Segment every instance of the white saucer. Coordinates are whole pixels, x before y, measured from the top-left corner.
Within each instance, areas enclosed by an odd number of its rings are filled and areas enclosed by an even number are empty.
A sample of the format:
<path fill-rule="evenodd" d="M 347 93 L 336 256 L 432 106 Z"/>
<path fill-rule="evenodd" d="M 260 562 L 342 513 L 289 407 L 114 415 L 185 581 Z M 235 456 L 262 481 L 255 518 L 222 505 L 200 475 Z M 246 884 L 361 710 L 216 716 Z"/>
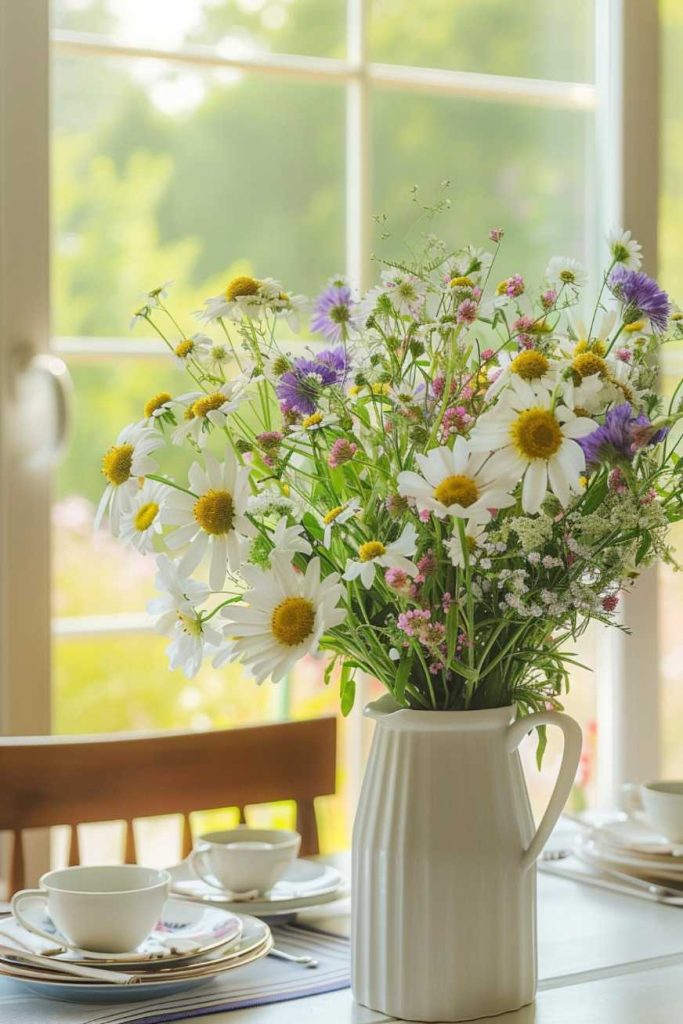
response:
<path fill-rule="evenodd" d="M 220 883 L 216 882 L 215 888 L 196 878 L 187 859 L 168 869 L 171 875 L 171 890 L 189 899 L 220 906 L 224 909 L 239 912 L 244 909 L 257 916 L 271 917 L 331 902 L 342 897 L 346 891 L 346 883 L 341 874 L 333 867 L 312 860 L 296 859 L 290 866 L 281 880 L 267 893 L 251 900 L 235 900 L 231 893 L 220 891 Z"/>
<path fill-rule="evenodd" d="M 150 963 L 184 961 L 233 944 L 240 938 L 243 926 L 241 918 L 221 907 L 200 905 L 187 899 L 169 898 L 164 905 L 161 918 L 152 933 L 133 952 L 119 953 L 100 953 L 79 949 L 68 949 L 54 958 L 77 963 L 119 966 L 143 966 Z M 45 911 L 43 898 L 36 897 L 34 902 L 26 898 L 23 913 L 28 921 L 54 936 L 55 947 L 67 942 Z M 40 953 L 46 943 L 13 921 L 4 922 L 2 940 L 20 950 L 27 947 Z"/>
<path fill-rule="evenodd" d="M 671 866 L 671 862 L 653 856 L 637 855 L 602 845 L 592 836 L 577 836 L 575 843 L 575 853 L 579 858 L 596 867 L 603 867 L 649 880 L 659 880 L 683 886 L 683 864 Z"/>
<path fill-rule="evenodd" d="M 243 928 L 240 938 L 227 954 L 220 949 L 208 954 L 204 960 L 181 964 L 159 964 L 156 970 L 151 967 L 136 972 L 140 979 L 137 984 L 121 985 L 82 981 L 76 978 L 55 979 L 49 972 L 41 969 L 0 963 L 0 975 L 29 990 L 47 997 L 64 1001 L 99 1003 L 135 1002 L 148 999 L 157 999 L 195 987 L 226 971 L 244 967 L 268 954 L 272 946 L 272 938 L 268 926 L 256 918 L 245 915 L 242 920 Z"/>
<path fill-rule="evenodd" d="M 594 836 L 601 845 L 607 844 L 620 850 L 638 855 L 652 855 L 661 858 L 670 858 L 675 862 L 679 862 L 683 871 L 683 845 L 673 843 L 665 837 L 655 832 L 642 816 L 636 815 L 599 826 L 594 829 Z"/>

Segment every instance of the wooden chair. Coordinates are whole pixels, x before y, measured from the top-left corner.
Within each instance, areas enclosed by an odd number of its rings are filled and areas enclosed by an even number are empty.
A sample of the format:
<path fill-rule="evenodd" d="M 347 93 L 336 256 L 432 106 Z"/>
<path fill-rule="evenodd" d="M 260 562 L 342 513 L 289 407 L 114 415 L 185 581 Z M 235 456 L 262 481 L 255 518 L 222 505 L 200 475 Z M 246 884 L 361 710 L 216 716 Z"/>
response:
<path fill-rule="evenodd" d="M 290 799 L 297 803 L 297 828 L 302 836 L 302 855 L 317 854 L 319 845 L 313 798 L 335 792 L 336 748 L 336 722 L 332 716 L 312 720 L 201 733 L 121 734 L 80 737 L 0 737 L 0 830 L 14 833 L 9 876 L 10 893 L 24 886 L 23 829 L 70 825 L 69 865 L 79 864 L 78 823 L 123 820 L 126 824 L 125 863 L 136 863 L 133 819 L 176 813 L 183 814 L 182 853 L 185 857 L 192 848 L 191 812 L 226 807 L 238 807 L 243 822 L 245 806 Z"/>

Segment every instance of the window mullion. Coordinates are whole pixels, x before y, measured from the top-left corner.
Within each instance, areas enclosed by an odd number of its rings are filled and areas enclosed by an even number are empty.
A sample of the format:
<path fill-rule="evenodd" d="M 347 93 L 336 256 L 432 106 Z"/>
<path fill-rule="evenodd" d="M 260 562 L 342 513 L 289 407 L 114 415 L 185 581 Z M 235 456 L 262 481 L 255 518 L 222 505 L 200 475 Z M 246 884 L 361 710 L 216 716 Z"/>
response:
<path fill-rule="evenodd" d="M 657 239 L 659 98 L 659 26 L 657 5 L 634 0 L 604 0 L 598 7 L 598 175 L 602 190 L 603 227 L 626 226 L 643 245 L 649 273 L 656 273 Z M 599 639 L 598 666 L 598 802 L 604 805 L 615 805 L 622 782 L 658 776 L 660 756 L 659 701 L 658 584 L 656 567 L 643 573 L 633 591 L 623 601 L 622 624 L 633 630 L 633 635 L 603 631 Z"/>

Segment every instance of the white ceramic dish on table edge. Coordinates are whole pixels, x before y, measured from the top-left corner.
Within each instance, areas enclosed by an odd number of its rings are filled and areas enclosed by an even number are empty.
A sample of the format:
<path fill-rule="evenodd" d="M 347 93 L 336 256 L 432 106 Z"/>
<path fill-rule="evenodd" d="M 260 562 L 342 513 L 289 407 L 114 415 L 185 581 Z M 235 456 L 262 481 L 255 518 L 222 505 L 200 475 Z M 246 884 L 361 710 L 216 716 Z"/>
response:
<path fill-rule="evenodd" d="M 152 932 L 135 950 L 128 953 L 98 953 L 82 949 L 66 949 L 52 958 L 80 964 L 119 967 L 152 965 L 184 961 L 201 956 L 215 949 L 228 947 L 239 940 L 242 930 L 242 918 L 222 907 L 202 905 L 190 900 L 172 897 L 164 904 L 160 919 Z M 63 938 L 40 902 L 36 900 L 32 906 L 28 901 L 23 915 L 28 919 L 35 915 L 37 925 L 53 937 L 56 946 L 63 945 Z M 6 928 L 2 934 L 3 940 L 17 948 L 21 953 L 22 943 L 30 949 L 31 932 L 22 933 L 21 924 L 13 921 L 17 934 Z"/>
<path fill-rule="evenodd" d="M 678 863 L 683 871 L 683 846 L 673 843 L 664 836 L 657 833 L 641 814 L 637 813 L 632 816 L 613 821 L 594 827 L 592 835 L 601 846 L 606 845 L 625 853 L 656 857 L 658 861 L 671 861 L 674 865 Z"/>
<path fill-rule="evenodd" d="M 83 981 L 76 978 L 57 978 L 49 972 L 40 969 L 0 963 L 0 975 L 28 990 L 49 998 L 65 1001 L 96 1003 L 134 1002 L 171 995 L 203 984 L 227 972 L 245 967 L 267 955 L 274 943 L 268 926 L 256 918 L 245 915 L 243 933 L 236 949 L 226 956 L 215 953 L 205 961 L 191 965 L 165 966 L 158 971 L 141 973 L 139 982 L 127 985 Z"/>
<path fill-rule="evenodd" d="M 246 911 L 253 915 L 261 917 L 274 917 L 332 902 L 345 896 L 348 891 L 348 883 L 337 869 L 319 862 L 300 858 L 293 862 L 285 874 L 269 893 L 250 900 L 236 900 L 231 893 L 221 891 L 196 878 L 188 859 L 167 869 L 171 877 L 171 891 L 187 899 L 219 906 L 235 913 Z"/>
<path fill-rule="evenodd" d="M 623 853 L 617 850 L 606 849 L 590 836 L 586 837 L 577 836 L 575 840 L 574 851 L 578 858 L 598 868 L 603 866 L 607 869 L 614 869 L 626 874 L 630 874 L 635 877 L 656 881 L 665 881 L 683 889 L 683 871 L 679 868 L 671 868 L 654 860 Z"/>

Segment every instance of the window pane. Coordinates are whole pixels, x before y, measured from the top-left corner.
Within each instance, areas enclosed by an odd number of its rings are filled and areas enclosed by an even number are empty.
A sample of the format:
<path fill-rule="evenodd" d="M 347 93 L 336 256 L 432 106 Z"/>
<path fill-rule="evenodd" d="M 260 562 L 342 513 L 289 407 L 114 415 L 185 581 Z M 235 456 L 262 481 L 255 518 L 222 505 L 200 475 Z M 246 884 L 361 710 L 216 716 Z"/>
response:
<path fill-rule="evenodd" d="M 662 56 L 661 186 L 659 209 L 659 241 L 660 275 L 663 285 L 675 299 L 683 297 L 683 193 L 681 186 L 683 171 L 683 112 L 680 102 L 680 93 L 683 82 L 680 59 L 683 42 L 683 7 L 675 0 L 663 0 L 660 4 Z M 663 688 L 661 716 L 662 732 L 662 768 L 664 777 L 683 777 L 683 642 L 680 626 L 683 610 L 683 573 L 677 572 L 670 566 L 662 566 L 659 571 L 660 649 L 660 677 Z M 669 395 L 683 375 L 683 343 L 667 346 L 665 353 L 664 393 Z M 678 523 L 672 533 L 673 554 L 678 563 L 683 565 L 683 523 Z"/>
<path fill-rule="evenodd" d="M 592 240 L 590 186 L 592 116 L 586 113 L 508 107 L 504 105 L 419 95 L 374 92 L 373 103 L 374 214 L 386 214 L 389 220 L 376 229 L 375 250 L 379 256 L 399 256 L 403 244 L 417 243 L 422 233 L 433 231 L 455 244 L 486 245 L 490 227 L 504 227 L 506 234 L 496 271 L 502 277 L 511 272 L 527 272 L 540 279 L 549 256 L 561 253 L 586 260 Z M 430 222 L 408 198 L 412 185 L 418 185 L 417 201 L 429 205 L 437 198 L 450 198 L 450 213 Z M 438 186 L 443 180 L 451 183 L 442 193 Z M 381 236 L 387 231 L 391 234 L 385 242 Z"/>
<path fill-rule="evenodd" d="M 345 0 L 53 0 L 53 24 L 56 29 L 100 33 L 126 45 L 176 49 L 185 46 L 210 46 L 226 56 L 241 57 L 268 51 L 308 55 L 343 56 L 345 49 Z"/>
<path fill-rule="evenodd" d="M 371 59 L 375 61 L 504 75 L 572 81 L 590 82 L 594 79 L 593 32 L 594 0 L 576 0 L 572 3 L 549 3 L 545 0 L 530 0 L 512 5 L 508 0 L 422 0 L 421 4 L 406 0 L 370 0 L 369 30 Z"/>
<path fill-rule="evenodd" d="M 131 310 L 140 303 L 140 293 L 168 279 L 176 280 L 175 308 L 195 311 L 203 298 L 221 290 L 231 272 L 252 272 L 285 280 L 289 289 L 311 293 L 343 265 L 344 201 L 344 95 L 340 87 L 284 82 L 181 70 L 166 64 L 95 59 L 56 60 L 53 156 L 54 207 L 54 332 L 59 335 L 127 335 Z"/>

